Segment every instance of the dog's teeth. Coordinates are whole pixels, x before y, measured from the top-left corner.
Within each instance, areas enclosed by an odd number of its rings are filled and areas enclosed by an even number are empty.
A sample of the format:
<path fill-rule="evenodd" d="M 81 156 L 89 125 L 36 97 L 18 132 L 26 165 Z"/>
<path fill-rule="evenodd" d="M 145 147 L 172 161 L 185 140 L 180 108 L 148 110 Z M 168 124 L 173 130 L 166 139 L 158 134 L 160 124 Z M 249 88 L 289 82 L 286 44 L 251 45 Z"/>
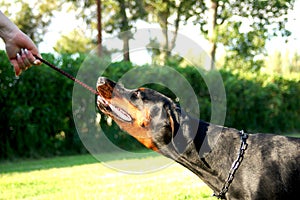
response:
<path fill-rule="evenodd" d="M 111 110 L 120 118 L 125 121 L 129 121 L 128 122 L 132 121 L 132 118 L 126 113 L 122 110 L 112 105 L 110 105 Z"/>
<path fill-rule="evenodd" d="M 97 100 L 98 104 L 100 103 L 106 105 L 109 103 L 103 98 L 104 97 L 99 96 L 97 96 Z"/>
<path fill-rule="evenodd" d="M 112 112 L 118 117 L 123 120 L 128 122 L 132 121 L 132 119 L 130 115 L 123 110 L 119 108 L 112 105 L 108 102 L 102 97 L 99 94 L 97 97 L 97 105 L 100 106 L 101 104 L 105 106 L 109 106 Z"/>

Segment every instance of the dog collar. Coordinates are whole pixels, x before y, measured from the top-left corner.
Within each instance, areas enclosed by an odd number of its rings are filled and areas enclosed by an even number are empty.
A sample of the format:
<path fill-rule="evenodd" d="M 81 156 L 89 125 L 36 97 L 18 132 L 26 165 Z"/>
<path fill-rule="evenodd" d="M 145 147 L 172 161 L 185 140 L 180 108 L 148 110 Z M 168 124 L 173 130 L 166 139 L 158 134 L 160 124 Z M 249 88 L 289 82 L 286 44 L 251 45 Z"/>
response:
<path fill-rule="evenodd" d="M 229 172 L 229 174 L 220 192 L 217 194 L 214 193 L 212 196 L 214 196 L 218 198 L 219 199 L 226 199 L 225 196 L 229 189 L 229 187 L 231 184 L 234 178 L 234 176 L 236 172 L 241 164 L 244 157 L 245 150 L 246 150 L 248 145 L 246 142 L 248 136 L 249 135 L 242 130 L 238 132 L 240 133 L 241 143 L 237 159 L 233 162 L 232 166 Z"/>

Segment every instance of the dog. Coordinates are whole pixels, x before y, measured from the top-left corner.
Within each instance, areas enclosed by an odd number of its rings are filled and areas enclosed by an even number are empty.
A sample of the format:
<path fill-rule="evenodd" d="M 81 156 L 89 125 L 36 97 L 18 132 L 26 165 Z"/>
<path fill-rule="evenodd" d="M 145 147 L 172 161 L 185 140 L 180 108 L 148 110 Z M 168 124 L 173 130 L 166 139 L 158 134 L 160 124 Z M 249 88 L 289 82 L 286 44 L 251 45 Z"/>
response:
<path fill-rule="evenodd" d="M 98 109 L 103 113 L 111 117 L 119 127 L 135 138 L 146 147 L 176 161 L 193 172 L 215 192 L 215 196 L 220 199 L 246 199 L 257 200 L 294 199 L 300 196 L 300 139 L 270 134 L 245 134 L 233 128 L 229 128 L 208 123 L 190 116 L 185 112 L 169 98 L 154 90 L 146 88 L 141 88 L 130 90 L 104 77 L 99 77 L 97 84 L 97 90 L 99 94 L 96 101 Z"/>

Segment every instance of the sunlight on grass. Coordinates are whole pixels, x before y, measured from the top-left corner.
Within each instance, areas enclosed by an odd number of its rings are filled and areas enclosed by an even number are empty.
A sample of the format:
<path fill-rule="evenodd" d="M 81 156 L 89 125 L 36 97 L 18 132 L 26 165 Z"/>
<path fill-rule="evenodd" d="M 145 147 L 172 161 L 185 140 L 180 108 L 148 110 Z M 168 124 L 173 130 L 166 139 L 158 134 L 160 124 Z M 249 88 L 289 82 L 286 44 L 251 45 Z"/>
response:
<path fill-rule="evenodd" d="M 106 199 L 141 199 L 145 200 L 156 199 L 215 199 L 210 197 L 212 191 L 197 177 L 192 173 L 178 164 L 175 163 L 162 170 L 152 173 L 137 175 L 127 174 L 115 171 L 104 166 L 96 161 L 90 156 L 76 156 L 55 158 L 38 161 L 27 161 L 15 163 L 4 163 L 0 164 L 0 188 L 1 194 L 0 199 Z M 158 157 L 142 158 L 142 161 L 152 163 Z M 126 164 L 128 160 L 117 161 Z M 58 163 L 56 168 L 53 163 Z M 139 164 L 138 160 L 135 164 Z M 27 170 L 28 168 L 33 170 Z"/>

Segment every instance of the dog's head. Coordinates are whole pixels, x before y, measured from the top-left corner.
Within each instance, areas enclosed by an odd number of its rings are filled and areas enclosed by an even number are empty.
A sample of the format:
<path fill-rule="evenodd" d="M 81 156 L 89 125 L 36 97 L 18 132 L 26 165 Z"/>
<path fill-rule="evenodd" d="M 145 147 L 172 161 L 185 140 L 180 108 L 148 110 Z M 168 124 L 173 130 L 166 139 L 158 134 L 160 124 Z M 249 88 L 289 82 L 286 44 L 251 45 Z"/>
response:
<path fill-rule="evenodd" d="M 97 97 L 97 106 L 101 112 L 111 117 L 118 125 L 122 129 L 131 135 L 148 148 L 157 151 L 170 143 L 179 126 L 179 116 L 180 110 L 172 100 L 160 93 L 151 89 L 145 88 L 141 88 L 130 90 L 104 77 L 100 77 L 97 82 L 97 90 L 99 94 Z"/>

